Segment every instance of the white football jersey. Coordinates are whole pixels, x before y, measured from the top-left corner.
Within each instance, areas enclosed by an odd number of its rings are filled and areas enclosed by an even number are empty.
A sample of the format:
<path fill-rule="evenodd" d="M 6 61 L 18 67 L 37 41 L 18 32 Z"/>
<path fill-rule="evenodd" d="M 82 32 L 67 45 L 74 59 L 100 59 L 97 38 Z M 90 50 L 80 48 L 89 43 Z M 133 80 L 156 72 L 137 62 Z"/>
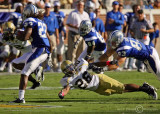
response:
<path fill-rule="evenodd" d="M 96 75 L 91 75 L 87 70 L 88 66 L 88 62 L 86 60 L 82 59 L 80 63 L 78 64 L 76 68 L 77 72 L 78 73 L 71 77 L 63 77 L 60 82 L 63 87 L 67 86 L 68 84 L 72 89 L 72 87 L 74 88 L 85 89 L 93 91 L 97 89 L 99 85 L 99 77 Z"/>
<path fill-rule="evenodd" d="M 29 40 L 25 41 L 21 41 L 15 38 L 13 41 L 10 41 L 10 40 L 6 42 L 3 42 L 3 37 L 1 33 L 0 35 L 0 42 L 4 44 L 12 46 L 19 50 L 23 53 L 24 53 L 28 52 L 32 50 L 32 46 L 30 41 Z"/>

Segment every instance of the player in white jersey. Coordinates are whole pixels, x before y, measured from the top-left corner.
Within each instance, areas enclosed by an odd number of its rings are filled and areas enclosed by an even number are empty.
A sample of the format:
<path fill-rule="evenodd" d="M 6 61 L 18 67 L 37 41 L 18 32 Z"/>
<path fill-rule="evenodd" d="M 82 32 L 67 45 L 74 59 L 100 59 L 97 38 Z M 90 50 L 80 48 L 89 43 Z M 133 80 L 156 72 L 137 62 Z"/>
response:
<path fill-rule="evenodd" d="M 156 100 L 158 97 L 154 87 L 149 85 L 150 84 L 145 83 L 141 86 L 134 84 L 123 84 L 116 80 L 111 78 L 106 75 L 102 74 L 96 74 L 92 75 L 87 71 L 88 67 L 88 63 L 86 60 L 82 59 L 79 66 L 77 66 L 81 68 L 74 68 L 74 66 L 71 61 L 67 60 L 62 63 L 61 67 L 62 71 L 65 75 L 61 80 L 60 82 L 61 84 L 64 88 L 60 91 L 58 95 L 60 99 L 63 99 L 66 94 L 67 96 L 67 94 L 71 88 L 75 88 L 87 90 L 93 91 L 101 95 L 105 95 L 108 96 L 112 94 L 120 94 L 124 92 L 137 92 L 139 91 L 144 92 L 151 96 Z"/>
<path fill-rule="evenodd" d="M 15 28 L 14 24 L 10 22 L 5 22 L 7 23 L 4 23 L 2 27 L 3 29 L 4 34 L 0 35 L 0 41 L 2 44 L 6 44 L 16 48 L 17 49 L 21 51 L 22 55 L 21 57 L 20 55 L 20 57 L 13 60 L 12 63 L 14 67 L 15 68 L 19 70 L 22 70 L 26 61 L 26 57 L 27 59 L 29 55 L 30 56 L 32 52 L 32 48 L 31 44 L 29 40 L 25 41 L 21 41 L 16 38 L 19 32 L 16 35 L 15 32 L 14 33 L 15 29 Z M 36 81 L 30 74 L 29 78 L 29 82 L 30 80 L 33 84 L 33 87 L 32 85 L 31 89 L 35 89 L 36 87 L 40 86 L 40 83 L 38 79 L 41 75 L 40 73 L 42 72 L 42 77 L 43 75 L 43 69 L 40 67 L 38 67 L 35 71 L 36 77 L 38 81 Z M 20 30 L 18 31 L 22 31 L 24 30 Z"/>

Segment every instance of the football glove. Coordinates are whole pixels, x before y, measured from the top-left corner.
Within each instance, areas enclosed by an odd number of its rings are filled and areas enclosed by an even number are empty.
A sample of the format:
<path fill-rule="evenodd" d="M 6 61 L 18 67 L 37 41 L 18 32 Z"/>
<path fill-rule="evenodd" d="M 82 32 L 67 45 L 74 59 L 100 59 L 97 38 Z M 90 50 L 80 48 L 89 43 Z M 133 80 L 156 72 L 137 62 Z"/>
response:
<path fill-rule="evenodd" d="M 118 61 L 119 60 L 112 60 L 114 61 L 110 61 L 110 65 L 115 65 L 119 66 Z"/>
<path fill-rule="evenodd" d="M 63 99 L 64 98 L 64 94 L 61 90 L 58 95 L 60 99 Z"/>
<path fill-rule="evenodd" d="M 51 54 L 52 56 L 51 52 L 48 57 L 48 65 L 51 67 L 53 67 L 52 60 Z"/>
<path fill-rule="evenodd" d="M 102 67 L 98 67 L 96 66 L 91 63 L 90 62 L 88 69 L 92 69 L 92 71 L 98 74 L 104 71 Z"/>

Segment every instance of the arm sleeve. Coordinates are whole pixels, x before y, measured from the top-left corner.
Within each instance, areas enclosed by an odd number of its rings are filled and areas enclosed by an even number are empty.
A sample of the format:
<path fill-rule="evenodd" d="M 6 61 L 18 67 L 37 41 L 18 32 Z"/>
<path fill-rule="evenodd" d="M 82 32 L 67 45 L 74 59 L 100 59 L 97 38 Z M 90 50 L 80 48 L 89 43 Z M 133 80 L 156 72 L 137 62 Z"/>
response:
<path fill-rule="evenodd" d="M 125 18 L 124 20 L 124 16 L 125 15 L 121 14 L 121 18 L 120 19 L 116 19 L 115 22 L 115 24 L 122 25 L 124 24 Z"/>
<path fill-rule="evenodd" d="M 36 23 L 36 22 L 33 18 L 30 18 L 26 19 L 23 23 L 24 28 L 28 27 L 33 28 L 35 27 Z"/>

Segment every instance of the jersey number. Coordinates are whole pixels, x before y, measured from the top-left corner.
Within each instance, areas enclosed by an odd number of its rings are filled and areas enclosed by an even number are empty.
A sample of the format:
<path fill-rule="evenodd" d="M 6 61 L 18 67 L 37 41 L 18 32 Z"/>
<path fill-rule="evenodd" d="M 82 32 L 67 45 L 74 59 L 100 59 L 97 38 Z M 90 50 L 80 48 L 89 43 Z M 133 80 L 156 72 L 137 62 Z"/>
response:
<path fill-rule="evenodd" d="M 130 40 L 130 42 L 132 46 L 133 47 L 140 51 L 142 48 L 141 44 L 140 43 L 136 41 Z"/>
<path fill-rule="evenodd" d="M 46 25 L 44 23 L 38 22 L 39 31 L 38 31 L 41 38 L 47 38 L 46 33 Z"/>
<path fill-rule="evenodd" d="M 76 85 L 81 89 L 85 89 L 88 85 L 88 83 L 90 83 L 92 79 L 92 77 L 86 70 L 82 75 L 82 79 L 78 79 L 75 83 L 75 85 Z"/>

